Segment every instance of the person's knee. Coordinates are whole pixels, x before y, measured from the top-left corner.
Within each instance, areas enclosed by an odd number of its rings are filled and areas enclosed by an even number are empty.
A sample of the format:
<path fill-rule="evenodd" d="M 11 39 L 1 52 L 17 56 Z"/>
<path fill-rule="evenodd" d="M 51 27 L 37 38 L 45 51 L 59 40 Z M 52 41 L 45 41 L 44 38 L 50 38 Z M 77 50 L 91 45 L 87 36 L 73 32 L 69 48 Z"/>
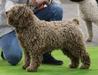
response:
<path fill-rule="evenodd" d="M 12 65 L 17 65 L 20 61 L 22 57 L 22 53 L 21 55 L 15 55 L 11 54 L 7 56 L 6 55 L 6 59 L 8 62 L 9 63 Z"/>
<path fill-rule="evenodd" d="M 55 11 L 56 13 L 54 14 L 57 14 L 61 16 L 62 14 L 63 16 L 63 8 L 59 6 L 57 6 L 56 8 L 55 6 Z"/>

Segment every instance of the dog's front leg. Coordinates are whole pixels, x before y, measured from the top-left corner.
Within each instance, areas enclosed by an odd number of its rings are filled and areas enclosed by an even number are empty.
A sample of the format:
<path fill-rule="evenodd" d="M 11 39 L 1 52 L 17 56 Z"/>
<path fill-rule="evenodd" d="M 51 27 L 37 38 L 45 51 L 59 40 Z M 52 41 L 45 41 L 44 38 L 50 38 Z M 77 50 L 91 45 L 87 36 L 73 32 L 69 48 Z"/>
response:
<path fill-rule="evenodd" d="M 32 55 L 30 64 L 27 68 L 26 70 L 29 72 L 36 72 L 42 61 L 42 55 L 39 55 L 36 54 Z"/>
<path fill-rule="evenodd" d="M 37 71 L 37 70 L 40 65 L 42 61 L 43 56 L 41 52 L 42 50 L 43 49 L 39 47 L 43 47 L 38 45 L 40 44 L 36 44 L 32 47 L 31 48 L 30 52 L 29 50 L 30 56 L 30 63 L 26 70 L 29 72 L 33 72 Z"/>
<path fill-rule="evenodd" d="M 28 50 L 25 49 L 24 51 L 25 63 L 23 66 L 23 69 L 25 69 L 29 66 L 30 62 L 30 55 L 28 51 Z"/>

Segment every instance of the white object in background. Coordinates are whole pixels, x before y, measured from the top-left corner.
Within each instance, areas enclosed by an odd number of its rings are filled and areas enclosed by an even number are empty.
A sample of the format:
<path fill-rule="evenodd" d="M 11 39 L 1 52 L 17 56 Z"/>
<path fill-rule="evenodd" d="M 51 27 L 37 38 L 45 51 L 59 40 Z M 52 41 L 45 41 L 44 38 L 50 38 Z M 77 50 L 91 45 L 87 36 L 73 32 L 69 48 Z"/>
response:
<path fill-rule="evenodd" d="M 13 1 L 7 0 L 6 0 L 5 11 L 9 11 L 11 8 L 15 6 L 15 3 L 11 2 Z"/>

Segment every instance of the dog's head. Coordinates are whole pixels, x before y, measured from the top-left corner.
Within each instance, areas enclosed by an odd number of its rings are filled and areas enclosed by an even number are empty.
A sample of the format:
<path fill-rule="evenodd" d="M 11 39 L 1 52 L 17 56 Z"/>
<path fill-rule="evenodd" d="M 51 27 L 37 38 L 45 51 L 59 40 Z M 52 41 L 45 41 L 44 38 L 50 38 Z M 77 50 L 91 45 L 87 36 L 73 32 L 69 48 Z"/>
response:
<path fill-rule="evenodd" d="M 71 0 L 69 1 L 76 2 L 81 2 L 85 0 Z"/>
<path fill-rule="evenodd" d="M 28 21 L 31 17 L 32 19 L 32 15 L 34 15 L 31 9 L 24 5 L 17 5 L 15 6 L 8 11 L 6 13 L 8 21 L 9 24 L 15 27 L 16 27 L 20 28 L 18 27 L 24 28 L 22 27 L 27 27 L 26 23 L 25 25 L 26 21 Z"/>

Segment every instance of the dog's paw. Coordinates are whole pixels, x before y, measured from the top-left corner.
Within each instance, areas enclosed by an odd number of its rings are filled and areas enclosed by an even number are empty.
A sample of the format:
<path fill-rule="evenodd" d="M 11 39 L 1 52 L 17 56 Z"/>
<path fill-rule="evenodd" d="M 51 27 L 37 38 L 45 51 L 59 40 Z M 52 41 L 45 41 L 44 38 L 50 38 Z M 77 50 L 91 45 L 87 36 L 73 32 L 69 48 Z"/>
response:
<path fill-rule="evenodd" d="M 86 42 L 92 42 L 92 39 L 88 38 Z"/>
<path fill-rule="evenodd" d="M 37 72 L 37 69 L 32 67 L 33 66 L 30 66 L 26 68 L 26 71 L 31 72 Z"/>
<path fill-rule="evenodd" d="M 30 65 L 23 65 L 22 68 L 25 69 Z"/>
<path fill-rule="evenodd" d="M 71 64 L 70 63 L 69 68 L 72 68 L 73 69 L 78 67 L 78 65 L 75 65 Z"/>
<path fill-rule="evenodd" d="M 89 69 L 90 66 L 88 65 L 81 65 L 80 69 Z"/>

